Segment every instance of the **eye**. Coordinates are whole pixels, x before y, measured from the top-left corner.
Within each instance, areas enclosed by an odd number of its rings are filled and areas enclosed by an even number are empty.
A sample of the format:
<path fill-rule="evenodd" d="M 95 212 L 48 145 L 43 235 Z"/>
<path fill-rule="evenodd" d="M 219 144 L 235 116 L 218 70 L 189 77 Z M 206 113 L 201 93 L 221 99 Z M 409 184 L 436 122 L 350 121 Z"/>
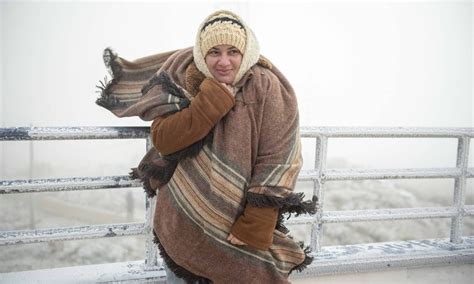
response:
<path fill-rule="evenodd" d="M 219 54 L 220 53 L 216 50 L 212 50 L 212 48 L 207 54 L 207 55 L 214 56 L 218 56 Z"/>
<path fill-rule="evenodd" d="M 240 54 L 239 50 L 235 49 L 231 49 L 229 52 L 230 55 L 236 55 Z"/>

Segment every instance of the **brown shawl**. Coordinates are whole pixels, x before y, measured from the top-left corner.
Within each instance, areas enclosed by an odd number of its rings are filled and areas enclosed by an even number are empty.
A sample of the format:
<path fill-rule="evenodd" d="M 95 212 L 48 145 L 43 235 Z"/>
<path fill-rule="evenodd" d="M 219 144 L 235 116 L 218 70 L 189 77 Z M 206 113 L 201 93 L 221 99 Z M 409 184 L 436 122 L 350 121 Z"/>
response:
<path fill-rule="evenodd" d="M 297 104 L 293 89 L 283 75 L 267 60 L 262 57 L 259 63 L 253 66 L 236 85 L 239 90 L 235 96 L 235 105 L 205 138 L 184 149 L 169 155 L 162 155 L 153 147 L 131 173 L 132 178 L 141 180 L 148 195 L 153 196 L 159 187 L 160 191 L 155 212 L 154 230 L 161 255 L 177 275 L 188 280 L 205 280 L 217 283 L 286 283 L 290 271 L 304 269 L 311 261 L 309 247 L 303 250 L 304 244 L 293 241 L 283 223 L 283 214 L 294 213 L 298 214 L 307 213 L 314 214 L 317 200 L 303 201 L 303 194 L 294 194 L 293 190 L 302 163 Z M 204 76 L 193 65 L 192 47 L 156 55 L 129 62 L 117 56 L 109 49 L 104 50 L 104 60 L 114 79 L 101 85 L 102 95 L 96 102 L 119 117 L 138 116 L 145 120 L 151 120 L 177 112 L 190 105 Z M 273 243 L 267 251 L 231 245 L 225 240 L 232 225 L 248 205 L 259 207 L 279 207 L 279 220 L 273 233 Z"/>

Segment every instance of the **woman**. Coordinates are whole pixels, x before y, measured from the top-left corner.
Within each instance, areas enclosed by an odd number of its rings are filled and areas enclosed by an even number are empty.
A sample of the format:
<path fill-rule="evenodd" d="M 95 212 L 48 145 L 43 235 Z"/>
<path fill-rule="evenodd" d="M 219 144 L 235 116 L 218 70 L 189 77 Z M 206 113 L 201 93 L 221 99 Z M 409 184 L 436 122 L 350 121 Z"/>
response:
<path fill-rule="evenodd" d="M 107 51 L 104 58 L 113 71 L 114 81 L 104 88 L 102 96 L 97 102 L 120 116 L 138 115 L 145 120 L 152 120 L 151 133 L 154 149 L 150 150 L 131 177 L 142 179 L 147 192 L 152 196 L 159 188 L 154 223 L 156 241 L 169 272 L 189 283 L 201 282 L 226 283 L 287 283 L 290 271 L 302 269 L 312 261 L 308 249 L 303 250 L 303 245 L 295 242 L 281 222 L 283 213 L 314 213 L 316 200 L 303 202 L 303 195 L 292 192 L 302 163 L 297 103 L 292 87 L 284 76 L 267 60 L 260 55 L 258 43 L 253 33 L 240 17 L 230 11 L 217 11 L 206 18 L 199 28 L 194 47 L 157 55 L 132 62 L 128 62 Z M 160 68 L 142 89 L 140 96 L 134 100 L 129 96 L 125 100 L 123 94 L 132 86 L 127 80 L 138 82 L 154 67 Z M 134 68 L 134 72 L 126 74 Z"/>

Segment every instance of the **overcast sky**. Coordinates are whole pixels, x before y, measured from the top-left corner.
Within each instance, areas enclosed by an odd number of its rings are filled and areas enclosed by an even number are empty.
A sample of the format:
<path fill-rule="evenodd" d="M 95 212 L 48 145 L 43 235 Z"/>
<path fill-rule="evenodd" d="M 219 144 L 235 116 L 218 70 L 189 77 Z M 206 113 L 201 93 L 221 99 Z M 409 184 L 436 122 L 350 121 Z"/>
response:
<path fill-rule="evenodd" d="M 150 125 L 135 118 L 119 119 L 94 103 L 96 98 L 95 85 L 107 73 L 102 61 L 102 50 L 110 45 L 121 57 L 131 60 L 160 52 L 193 45 L 197 27 L 206 16 L 217 9 L 229 9 L 240 15 L 256 33 L 263 54 L 277 65 L 294 86 L 298 99 L 302 126 L 405 126 L 428 127 L 472 127 L 474 123 L 472 89 L 472 1 L 322 1 L 265 3 L 204 1 L 196 3 L 176 2 L 52 2 L 34 1 L 26 2 L 4 1 L 0 3 L 1 15 L 1 50 L 0 127 L 30 126 L 81 126 Z M 398 148 L 388 143 L 391 154 L 385 157 L 383 146 L 373 161 L 385 158 L 381 165 L 388 167 L 434 164 L 451 166 L 456 140 L 438 143 L 409 142 Z M 0 157 L 5 169 L 5 161 L 21 160 L 27 153 L 20 148 L 1 142 Z M 356 151 L 345 146 L 333 146 L 333 157 L 352 155 L 361 157 L 369 154 L 364 142 L 359 142 Z M 404 165 L 400 155 L 414 157 L 413 163 Z"/>

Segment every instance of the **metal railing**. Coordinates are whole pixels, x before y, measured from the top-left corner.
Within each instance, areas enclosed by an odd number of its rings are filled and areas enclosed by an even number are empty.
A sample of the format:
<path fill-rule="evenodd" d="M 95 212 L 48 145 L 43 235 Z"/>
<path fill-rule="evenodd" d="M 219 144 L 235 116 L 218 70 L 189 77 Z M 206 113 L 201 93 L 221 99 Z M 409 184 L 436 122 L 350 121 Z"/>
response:
<path fill-rule="evenodd" d="M 312 223 L 312 249 L 318 253 L 321 249 L 321 242 L 324 223 L 392 220 L 399 220 L 429 218 L 452 218 L 451 235 L 450 241 L 454 243 L 460 243 L 462 232 L 462 217 L 474 215 L 474 206 L 465 205 L 466 179 L 473 177 L 473 168 L 468 168 L 469 146 L 470 140 L 474 135 L 474 129 L 470 128 L 337 128 L 317 127 L 311 128 L 307 127 L 302 129 L 301 136 L 316 138 L 316 151 L 315 170 L 303 172 L 300 176 L 300 180 L 312 180 L 314 184 L 314 195 L 319 196 L 321 209 L 315 217 L 294 221 L 300 223 Z M 328 142 L 329 138 L 344 138 L 458 138 L 458 144 L 456 168 L 402 169 L 396 169 L 388 170 L 384 169 L 354 170 L 332 170 L 326 169 L 326 159 Z M 455 178 L 454 201 L 453 207 L 429 208 L 393 209 L 384 209 L 341 211 L 324 212 L 323 186 L 325 181 L 344 180 L 391 179 L 419 179 L 422 178 Z"/>
<path fill-rule="evenodd" d="M 0 232 L 0 245 L 26 244 L 51 241 L 84 239 L 147 234 L 146 249 L 146 255 L 144 265 L 144 270 L 157 270 L 159 267 L 156 247 L 153 243 L 152 222 L 155 200 L 146 198 L 145 205 L 145 222 L 141 223 L 108 224 L 57 228 Z M 102 139 L 146 139 L 146 151 L 152 146 L 149 136 L 149 127 L 143 127 L 30 127 L 20 127 L 18 128 L 0 128 L 0 141 L 45 140 L 79 140 Z M 102 176 L 96 177 L 49 179 L 17 180 L 6 180 L 0 181 L 0 194 L 25 193 L 60 191 L 88 190 L 112 188 L 139 187 L 143 186 L 138 182 L 130 180 L 128 176 Z"/>
<path fill-rule="evenodd" d="M 302 216 L 288 220 L 288 224 L 311 224 L 311 245 L 315 260 L 309 268 L 296 276 L 317 275 L 342 272 L 369 271 L 398 267 L 437 265 L 446 265 L 456 263 L 474 263 L 474 236 L 463 236 L 463 217 L 474 215 L 474 205 L 465 205 L 466 187 L 467 179 L 474 177 L 474 169 L 468 167 L 469 148 L 470 140 L 474 135 L 474 128 L 366 128 L 344 127 L 301 127 L 301 138 L 316 138 L 316 156 L 314 169 L 300 172 L 299 181 L 313 181 L 313 193 L 320 199 L 320 210 L 315 216 Z M 454 138 L 458 140 L 456 168 L 402 169 L 375 169 L 359 170 L 354 169 L 340 170 L 326 168 L 327 150 L 329 139 L 342 137 L 359 138 Z M 342 211 L 324 211 L 324 181 L 345 180 L 393 179 L 421 179 L 423 178 L 455 178 L 453 205 L 448 207 L 377 209 Z M 327 247 L 321 247 L 324 224 L 347 222 L 420 219 L 427 218 L 451 218 L 450 239 L 402 241 L 397 242 Z M 0 232 L 0 245 L 118 236 L 142 234 L 147 234 L 146 255 L 144 270 L 157 270 L 160 266 L 157 261 L 157 251 L 152 242 L 152 216 L 154 201 L 147 199 L 145 223 L 114 224 L 34 230 Z M 33 128 L 0 128 L 0 141 L 31 140 L 117 139 L 147 139 L 147 149 L 151 147 L 148 127 L 89 127 Z M 0 194 L 22 193 L 126 187 L 140 187 L 140 184 L 129 180 L 127 176 L 101 177 L 0 181 Z"/>

